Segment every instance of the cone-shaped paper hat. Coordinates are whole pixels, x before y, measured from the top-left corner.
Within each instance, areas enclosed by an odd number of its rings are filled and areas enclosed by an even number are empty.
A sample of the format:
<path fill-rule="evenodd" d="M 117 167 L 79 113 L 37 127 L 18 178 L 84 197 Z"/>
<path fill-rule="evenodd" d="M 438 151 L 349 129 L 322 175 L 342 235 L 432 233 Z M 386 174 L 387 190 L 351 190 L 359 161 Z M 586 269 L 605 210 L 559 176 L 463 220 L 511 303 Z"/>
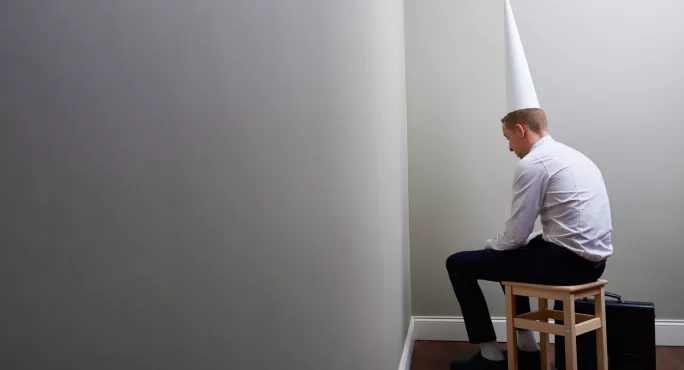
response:
<path fill-rule="evenodd" d="M 512 112 L 520 109 L 531 108 L 540 108 L 534 85 L 517 28 L 509 0 L 505 0 L 505 40 L 506 74 L 507 112 Z"/>

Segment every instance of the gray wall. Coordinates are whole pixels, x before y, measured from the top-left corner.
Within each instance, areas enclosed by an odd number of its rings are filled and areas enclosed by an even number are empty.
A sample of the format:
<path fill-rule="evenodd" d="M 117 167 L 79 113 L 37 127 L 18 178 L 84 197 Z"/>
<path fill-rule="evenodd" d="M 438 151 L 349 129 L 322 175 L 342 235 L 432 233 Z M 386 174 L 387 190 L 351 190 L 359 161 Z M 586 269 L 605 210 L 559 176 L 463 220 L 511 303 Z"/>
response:
<path fill-rule="evenodd" d="M 3 0 L 0 6 L 0 246 L 0 368 L 13 370 L 228 369 L 393 369 L 398 365 L 410 314 L 403 23 L 402 1 L 215 1 L 205 0 L 43 1 Z"/>
<path fill-rule="evenodd" d="M 684 318 L 683 254 L 681 238 L 684 177 L 684 157 L 681 103 L 684 99 L 684 29 L 680 18 L 684 11 L 684 2 L 673 0 L 548 1 L 540 0 L 511 0 L 541 104 L 549 114 L 551 135 L 594 158 L 603 171 L 612 202 L 615 252 L 604 275 L 609 281 L 609 290 L 621 293 L 626 299 L 655 301 L 658 318 Z M 461 315 L 443 264 L 448 255 L 460 250 L 483 248 L 484 241 L 502 228 L 510 208 L 511 175 L 515 161 L 500 130 L 500 119 L 505 113 L 503 47 L 503 0 L 406 0 L 407 76 L 409 131 L 409 170 L 413 315 Z M 503 294 L 496 284 L 482 282 L 493 315 L 504 316 Z"/>

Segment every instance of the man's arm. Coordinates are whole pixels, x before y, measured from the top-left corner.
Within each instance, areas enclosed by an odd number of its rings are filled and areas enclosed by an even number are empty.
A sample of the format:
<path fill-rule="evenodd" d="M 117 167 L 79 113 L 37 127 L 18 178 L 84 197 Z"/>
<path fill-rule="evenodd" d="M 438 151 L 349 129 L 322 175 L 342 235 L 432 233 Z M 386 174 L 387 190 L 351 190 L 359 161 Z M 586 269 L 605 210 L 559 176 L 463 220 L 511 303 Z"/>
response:
<path fill-rule="evenodd" d="M 526 243 L 527 239 L 534 229 L 534 225 L 542 205 L 543 197 L 543 191 L 547 177 L 547 173 L 542 163 L 535 159 L 524 159 L 517 163 L 514 177 L 513 188 L 513 198 L 511 208 L 511 215 L 505 223 L 505 231 L 497 234 L 495 238 L 488 240 L 486 244 L 486 249 L 503 250 L 515 249 Z"/>

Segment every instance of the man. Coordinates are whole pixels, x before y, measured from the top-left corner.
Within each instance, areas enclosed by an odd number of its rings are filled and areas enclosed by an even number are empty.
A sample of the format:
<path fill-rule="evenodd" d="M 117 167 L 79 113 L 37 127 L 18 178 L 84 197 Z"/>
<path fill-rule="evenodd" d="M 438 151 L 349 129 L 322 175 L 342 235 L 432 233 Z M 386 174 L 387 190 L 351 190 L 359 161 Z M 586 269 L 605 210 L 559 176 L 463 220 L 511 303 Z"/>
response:
<path fill-rule="evenodd" d="M 454 292 L 460 304 L 470 342 L 480 344 L 480 352 L 469 361 L 452 363 L 451 369 L 507 369 L 507 364 L 504 355 L 498 345 L 486 302 L 477 280 L 500 282 L 507 281 L 555 285 L 577 285 L 599 280 L 605 268 L 605 261 L 612 253 L 611 235 L 612 231 L 609 200 L 601 173 L 595 164 L 581 153 L 555 140 L 549 135 L 545 112 L 538 108 L 527 108 L 508 113 L 502 120 L 502 129 L 511 150 L 520 158 L 515 168 L 511 214 L 505 225 L 505 230 L 486 242 L 483 250 L 459 252 L 447 258 L 446 267 Z M 539 347 L 531 331 L 518 331 L 519 358 L 524 368 L 540 368 Z M 517 314 L 530 312 L 530 302 L 528 297 L 516 297 Z M 541 216 L 542 233 L 530 238 L 537 216 Z M 562 310 L 562 302 L 556 301 L 555 309 Z"/>
<path fill-rule="evenodd" d="M 503 134 L 508 141 L 509 149 L 521 159 L 514 168 L 513 195 L 510 218 L 506 221 L 504 231 L 487 241 L 483 249 L 456 253 L 447 258 L 446 266 L 453 290 L 460 305 L 470 342 L 480 344 L 480 352 L 469 361 L 452 363 L 451 369 L 507 369 L 507 362 L 498 345 L 486 302 L 477 280 L 500 282 L 508 281 L 554 285 L 572 285 L 588 283 L 600 278 L 605 268 L 605 261 L 612 253 L 612 231 L 609 201 L 601 172 L 591 160 L 578 151 L 556 141 L 549 135 L 546 114 L 540 107 L 509 0 L 504 0 L 507 112 L 501 122 Z M 525 369 L 540 368 L 539 347 L 530 331 L 518 331 L 519 359 Z M 516 297 L 516 314 L 530 312 L 529 297 Z M 538 215 L 543 227 L 541 235 L 531 235 Z M 555 309 L 562 309 L 561 302 L 556 301 Z"/>

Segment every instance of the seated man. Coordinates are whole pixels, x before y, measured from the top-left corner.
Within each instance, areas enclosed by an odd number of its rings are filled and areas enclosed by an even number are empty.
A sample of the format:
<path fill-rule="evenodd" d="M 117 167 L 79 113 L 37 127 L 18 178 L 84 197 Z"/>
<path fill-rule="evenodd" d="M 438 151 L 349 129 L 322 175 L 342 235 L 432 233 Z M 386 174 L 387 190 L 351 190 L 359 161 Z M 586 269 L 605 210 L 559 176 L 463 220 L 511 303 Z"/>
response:
<path fill-rule="evenodd" d="M 509 149 L 521 159 L 515 169 L 511 215 L 506 222 L 504 231 L 488 241 L 482 250 L 458 252 L 447 258 L 446 266 L 453 290 L 460 305 L 470 342 L 480 344 L 480 352 L 469 361 L 451 364 L 452 369 L 507 369 L 506 360 L 496 341 L 496 336 L 484 297 L 477 280 L 500 282 L 507 281 L 554 285 L 574 285 L 592 282 L 600 278 L 605 268 L 605 261 L 612 253 L 611 235 L 612 231 L 609 200 L 601 173 L 595 164 L 580 152 L 556 141 L 548 134 L 546 116 L 543 110 L 535 108 L 512 111 L 502 119 L 503 133 L 509 143 Z M 540 368 L 539 347 L 531 332 L 518 331 L 518 343 L 521 363 L 528 363 L 535 368 Z M 516 297 L 517 314 L 530 312 L 529 297 Z M 543 229 L 541 235 L 531 236 L 537 216 L 540 216 Z M 555 309 L 562 309 L 561 302 L 556 301 Z"/>

